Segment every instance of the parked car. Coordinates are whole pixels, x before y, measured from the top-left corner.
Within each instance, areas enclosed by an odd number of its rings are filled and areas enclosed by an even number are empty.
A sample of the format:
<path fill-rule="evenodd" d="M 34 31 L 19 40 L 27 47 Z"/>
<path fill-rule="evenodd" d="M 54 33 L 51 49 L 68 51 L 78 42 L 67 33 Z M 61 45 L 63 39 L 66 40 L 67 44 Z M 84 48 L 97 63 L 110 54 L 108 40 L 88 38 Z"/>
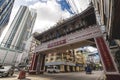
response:
<path fill-rule="evenodd" d="M 58 66 L 48 66 L 47 68 L 47 72 L 50 73 L 56 73 L 60 72 L 60 68 L 59 70 Z"/>
<path fill-rule="evenodd" d="M 11 66 L 4 66 L 0 65 L 0 76 L 3 77 L 12 76 L 14 73 L 14 68 Z"/>

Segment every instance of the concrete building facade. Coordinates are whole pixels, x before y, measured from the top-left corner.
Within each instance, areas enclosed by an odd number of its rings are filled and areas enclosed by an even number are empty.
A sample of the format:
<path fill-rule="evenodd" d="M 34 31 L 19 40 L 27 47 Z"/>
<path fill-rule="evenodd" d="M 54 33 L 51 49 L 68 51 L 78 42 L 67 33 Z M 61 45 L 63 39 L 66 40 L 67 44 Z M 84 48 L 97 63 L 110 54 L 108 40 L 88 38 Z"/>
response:
<path fill-rule="evenodd" d="M 15 49 L 20 50 L 24 50 L 26 43 L 26 41 L 30 38 L 33 28 L 34 24 L 37 14 L 34 12 L 30 11 L 28 7 L 24 6 L 21 6 L 18 11 L 12 23 L 11 24 L 11 25 L 2 42 L 2 46 L 6 47 L 7 48 Z"/>
<path fill-rule="evenodd" d="M 36 10 L 28 10 L 30 9 L 26 6 L 21 6 L 18 11 L 15 17 L 10 26 L 10 27 L 7 32 L 2 42 L 1 41 L 1 45 L 0 47 L 2 52 L 2 49 L 8 50 L 6 52 L 2 53 L 1 52 L 1 56 L 4 56 L 1 58 L 2 64 L 6 63 L 7 64 L 12 64 L 11 61 L 12 59 L 13 60 L 18 64 L 21 63 L 21 58 L 23 61 L 27 61 L 28 53 L 28 47 L 30 47 L 29 44 L 30 39 L 29 39 L 32 33 L 32 32 L 34 25 L 37 15 L 38 14 L 34 11 Z M 12 50 L 14 54 L 14 56 L 11 56 Z M 11 57 L 11 59 L 11 60 L 7 57 L 7 56 Z M 19 50 L 20 52 L 20 54 L 16 54 L 18 53 Z M 9 60 L 10 61 L 8 62 L 5 61 L 8 61 Z"/>
<path fill-rule="evenodd" d="M 72 53 L 65 51 L 67 52 L 57 52 L 49 54 L 46 54 L 45 65 L 46 69 L 48 65 L 49 66 L 58 66 L 58 68 L 59 68 L 61 72 L 68 72 L 75 71 L 75 63 L 73 59 L 74 59 L 72 55 L 69 55 Z"/>
<path fill-rule="evenodd" d="M 85 55 L 84 55 L 76 49 L 72 50 L 68 50 L 63 52 L 55 52 L 47 54 L 46 53 L 45 62 L 45 68 L 46 70 L 48 66 L 58 66 L 58 67 L 60 70 L 60 72 L 67 72 L 80 71 L 84 70 L 84 66 L 86 61 L 85 57 L 86 59 Z"/>
<path fill-rule="evenodd" d="M 0 34 L 1 36 L 2 32 L 7 24 L 8 24 L 10 16 L 12 9 L 13 8 L 14 0 L 0 0 Z"/>

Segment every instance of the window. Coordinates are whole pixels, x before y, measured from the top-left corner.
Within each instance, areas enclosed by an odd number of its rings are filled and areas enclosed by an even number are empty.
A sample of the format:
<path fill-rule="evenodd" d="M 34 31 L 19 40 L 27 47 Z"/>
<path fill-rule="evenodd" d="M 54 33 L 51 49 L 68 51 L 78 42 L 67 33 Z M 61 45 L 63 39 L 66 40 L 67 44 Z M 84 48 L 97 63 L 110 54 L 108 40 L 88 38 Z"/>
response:
<path fill-rule="evenodd" d="M 51 56 L 54 56 L 54 54 L 51 54 Z"/>
<path fill-rule="evenodd" d="M 52 61 L 53 61 L 53 58 L 49 59 Z"/>
<path fill-rule="evenodd" d="M 76 53 L 79 53 L 79 51 L 76 51 Z"/>
<path fill-rule="evenodd" d="M 62 57 L 64 58 L 64 60 L 68 59 L 65 57 L 67 56 Z"/>
<path fill-rule="evenodd" d="M 47 58 L 49 54 L 46 54 L 46 56 Z"/>
<path fill-rule="evenodd" d="M 46 63 L 48 60 L 49 59 L 46 59 Z"/>
<path fill-rule="evenodd" d="M 55 54 L 58 56 L 61 56 L 61 54 L 59 53 Z"/>
<path fill-rule="evenodd" d="M 98 2 L 97 1 L 98 9 L 99 15 L 100 13 L 100 6 Z"/>
<path fill-rule="evenodd" d="M 53 69 L 53 66 L 48 66 L 47 68 L 49 69 Z"/>
<path fill-rule="evenodd" d="M 62 59 L 61 58 L 61 57 L 57 57 L 56 60 Z"/>
<path fill-rule="evenodd" d="M 23 43 L 21 46 L 21 50 L 24 50 L 25 49 L 25 45 L 27 44 Z"/>
<path fill-rule="evenodd" d="M 69 58 L 70 61 L 72 61 L 72 58 Z"/>

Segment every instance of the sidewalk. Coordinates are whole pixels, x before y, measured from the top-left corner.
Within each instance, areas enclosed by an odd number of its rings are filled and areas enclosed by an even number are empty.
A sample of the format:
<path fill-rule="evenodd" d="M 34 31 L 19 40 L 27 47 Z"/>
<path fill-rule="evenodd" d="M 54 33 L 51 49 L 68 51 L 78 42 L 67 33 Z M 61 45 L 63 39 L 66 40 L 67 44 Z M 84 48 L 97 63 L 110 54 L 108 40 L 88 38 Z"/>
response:
<path fill-rule="evenodd" d="M 95 80 L 105 80 L 105 76 L 104 71 L 99 75 L 101 76 L 97 79 Z"/>

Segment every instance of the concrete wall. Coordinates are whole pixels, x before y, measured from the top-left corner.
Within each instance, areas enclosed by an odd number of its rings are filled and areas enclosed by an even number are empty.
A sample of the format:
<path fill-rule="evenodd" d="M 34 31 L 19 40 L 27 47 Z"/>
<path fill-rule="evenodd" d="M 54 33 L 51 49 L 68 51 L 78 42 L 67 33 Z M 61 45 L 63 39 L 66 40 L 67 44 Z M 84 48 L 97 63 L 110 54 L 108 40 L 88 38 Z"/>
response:
<path fill-rule="evenodd" d="M 16 61 L 18 60 L 18 56 L 22 53 L 21 52 L 10 50 L 4 48 L 0 48 L 0 63 L 8 64 L 13 65 L 19 62 L 20 61 Z"/>

